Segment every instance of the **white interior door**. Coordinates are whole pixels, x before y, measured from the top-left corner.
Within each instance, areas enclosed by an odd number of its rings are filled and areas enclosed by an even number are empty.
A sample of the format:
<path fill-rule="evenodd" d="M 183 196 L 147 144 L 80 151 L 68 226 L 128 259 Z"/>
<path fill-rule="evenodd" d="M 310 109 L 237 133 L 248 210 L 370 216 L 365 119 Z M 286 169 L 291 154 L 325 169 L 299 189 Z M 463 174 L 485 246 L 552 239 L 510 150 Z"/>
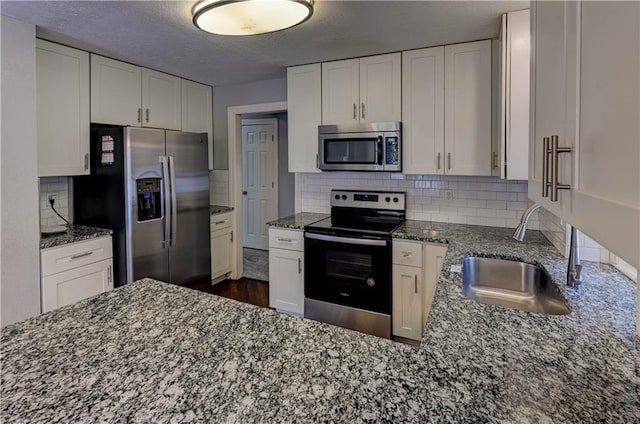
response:
<path fill-rule="evenodd" d="M 242 147 L 243 197 L 243 246 L 256 249 L 268 250 L 268 229 L 266 223 L 278 218 L 278 199 L 277 180 L 278 174 L 277 151 L 277 119 L 262 119 L 258 120 L 242 120 Z"/>

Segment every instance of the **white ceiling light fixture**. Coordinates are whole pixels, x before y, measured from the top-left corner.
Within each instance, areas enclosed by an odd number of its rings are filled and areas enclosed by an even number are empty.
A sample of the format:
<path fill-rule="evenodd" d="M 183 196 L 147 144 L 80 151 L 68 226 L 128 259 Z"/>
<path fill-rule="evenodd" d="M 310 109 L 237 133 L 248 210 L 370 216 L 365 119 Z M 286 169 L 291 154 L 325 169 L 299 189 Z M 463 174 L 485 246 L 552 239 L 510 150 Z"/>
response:
<path fill-rule="evenodd" d="M 222 35 L 254 35 L 280 31 L 295 26 L 309 19 L 313 13 L 313 0 L 204 0 L 193 7 L 193 22 L 199 28 L 207 32 Z"/>

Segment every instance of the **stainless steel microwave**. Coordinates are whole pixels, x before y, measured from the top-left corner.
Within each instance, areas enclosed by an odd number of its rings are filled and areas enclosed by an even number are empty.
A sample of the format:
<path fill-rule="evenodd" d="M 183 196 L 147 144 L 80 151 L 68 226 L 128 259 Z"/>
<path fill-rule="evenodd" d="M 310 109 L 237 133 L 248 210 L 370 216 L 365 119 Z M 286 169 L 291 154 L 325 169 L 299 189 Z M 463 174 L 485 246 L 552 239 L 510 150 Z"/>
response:
<path fill-rule="evenodd" d="M 319 126 L 318 147 L 318 168 L 327 171 L 376 171 L 397 172 L 401 171 L 401 122 L 396 122 L 383 123 L 328 125 Z"/>

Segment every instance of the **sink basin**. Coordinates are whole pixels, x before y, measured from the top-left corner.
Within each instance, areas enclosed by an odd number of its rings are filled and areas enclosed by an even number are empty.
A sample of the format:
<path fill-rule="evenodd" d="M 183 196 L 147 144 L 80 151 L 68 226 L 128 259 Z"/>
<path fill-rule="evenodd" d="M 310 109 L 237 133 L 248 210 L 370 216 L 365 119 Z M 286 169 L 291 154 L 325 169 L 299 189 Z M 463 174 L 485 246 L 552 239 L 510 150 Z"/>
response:
<path fill-rule="evenodd" d="M 466 256 L 463 263 L 462 289 L 465 296 L 478 302 L 531 312 L 556 315 L 565 315 L 570 313 L 570 308 L 560 291 L 555 285 L 546 271 L 540 266 L 519 261 L 476 256 Z"/>

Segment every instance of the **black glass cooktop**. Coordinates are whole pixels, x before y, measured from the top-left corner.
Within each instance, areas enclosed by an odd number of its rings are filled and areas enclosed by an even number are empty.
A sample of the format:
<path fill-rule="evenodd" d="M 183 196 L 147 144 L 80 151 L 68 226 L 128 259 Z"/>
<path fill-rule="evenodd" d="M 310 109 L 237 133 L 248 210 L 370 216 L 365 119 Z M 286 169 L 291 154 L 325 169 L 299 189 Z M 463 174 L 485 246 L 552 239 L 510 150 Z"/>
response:
<path fill-rule="evenodd" d="M 342 217 L 330 217 L 307 226 L 306 225 L 305 230 L 312 231 L 319 231 L 336 233 L 341 232 L 365 233 L 389 235 L 401 224 L 402 220 L 391 219 L 369 218 L 358 217 L 354 218 Z"/>

